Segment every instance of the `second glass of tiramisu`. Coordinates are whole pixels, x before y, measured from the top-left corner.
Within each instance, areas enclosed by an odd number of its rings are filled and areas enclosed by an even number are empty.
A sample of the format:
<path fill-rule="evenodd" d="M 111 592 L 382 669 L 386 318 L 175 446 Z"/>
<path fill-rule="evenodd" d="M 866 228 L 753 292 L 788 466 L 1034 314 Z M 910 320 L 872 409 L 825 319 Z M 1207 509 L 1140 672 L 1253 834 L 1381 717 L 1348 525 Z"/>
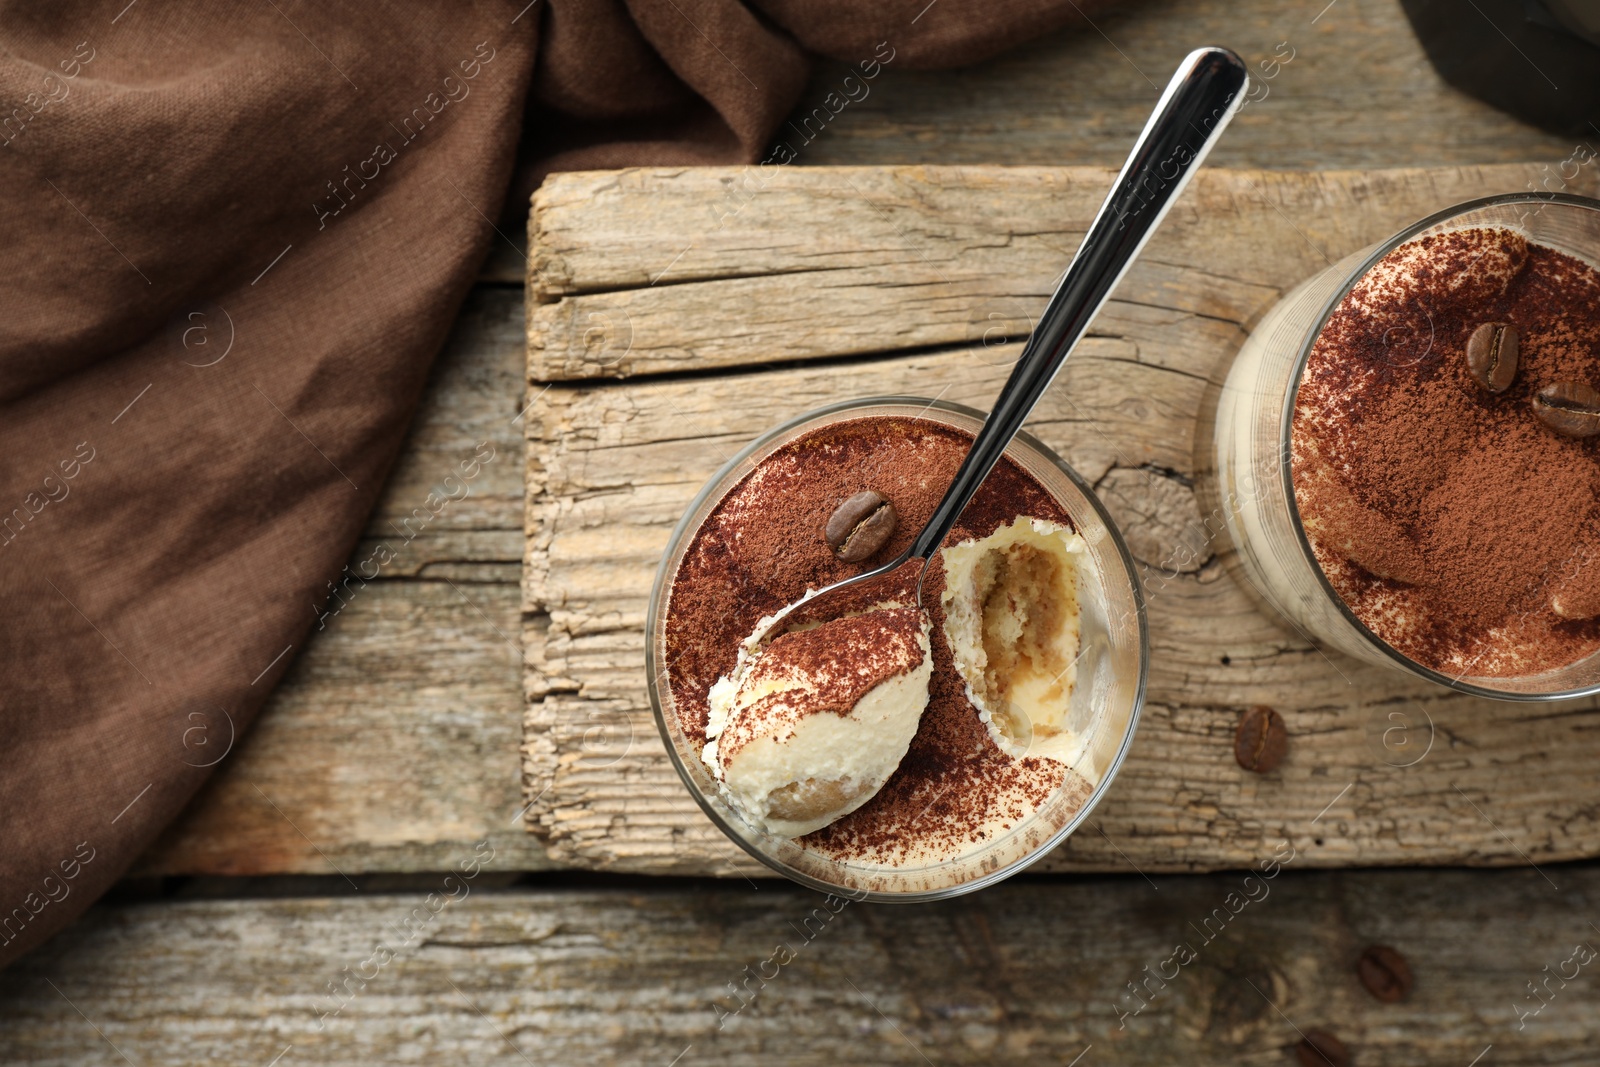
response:
<path fill-rule="evenodd" d="M 1238 354 L 1223 388 L 1216 416 L 1215 459 L 1223 515 L 1244 572 L 1260 594 L 1301 632 L 1368 661 L 1390 664 L 1461 691 L 1504 699 L 1551 699 L 1600 692 L 1600 269 L 1600 201 L 1578 196 L 1512 194 L 1471 202 L 1439 213 L 1321 272 L 1290 293 L 1267 314 Z"/>

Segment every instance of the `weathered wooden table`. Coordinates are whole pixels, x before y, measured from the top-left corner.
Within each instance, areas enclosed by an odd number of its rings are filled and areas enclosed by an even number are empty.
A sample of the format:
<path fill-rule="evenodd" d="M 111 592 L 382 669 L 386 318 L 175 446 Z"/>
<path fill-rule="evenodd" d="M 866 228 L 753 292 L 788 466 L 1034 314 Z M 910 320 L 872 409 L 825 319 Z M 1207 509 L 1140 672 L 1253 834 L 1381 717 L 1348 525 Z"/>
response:
<path fill-rule="evenodd" d="M 1295 691 L 1316 653 L 1245 606 L 1227 574 L 1187 573 L 1163 586 L 1171 629 L 1155 631 L 1165 666 L 1123 789 L 1100 810 L 1105 835 L 1082 835 L 1054 861 L 1057 870 L 1131 872 L 1032 876 L 972 898 L 929 908 L 848 907 L 807 938 L 816 896 L 740 873 L 711 836 L 672 841 L 685 801 L 647 760 L 648 732 L 613 767 L 645 759 L 615 811 L 533 759 L 526 794 L 520 749 L 526 711 L 537 744 L 583 744 L 548 727 L 561 700 L 623 737 L 603 702 L 636 708 L 640 679 L 626 671 L 632 608 L 566 610 L 646 560 L 677 497 L 754 431 L 830 390 L 902 388 L 907 374 L 980 403 L 1005 368 L 966 358 L 973 306 L 1020 316 L 1039 285 L 924 294 L 926 316 L 861 302 L 809 317 L 801 350 L 772 347 L 770 370 L 691 364 L 668 346 L 635 345 L 626 363 L 605 348 L 616 317 L 585 321 L 602 367 L 540 343 L 535 372 L 564 384 L 526 389 L 524 249 L 497 248 L 466 307 L 367 539 L 376 544 L 480 441 L 496 449 L 482 476 L 315 638 L 225 768 L 110 902 L 0 978 L 0 1063 L 485 1063 L 1074 1062 L 1284 1063 L 1300 1029 L 1339 1032 L 1366 1063 L 1587 1063 L 1600 1026 L 1588 969 L 1573 975 L 1573 946 L 1600 941 L 1600 871 L 1569 859 L 1596 854 L 1593 777 L 1583 766 L 1596 718 L 1587 706 L 1547 717 L 1471 709 L 1337 659 L 1360 693 Z M 1280 170 L 1527 162 L 1554 173 L 1575 147 L 1507 119 L 1441 85 L 1390 0 L 1294 6 L 1144 3 L 972 70 L 921 75 L 889 69 L 801 152 L 794 166 L 918 164 L 1116 165 L 1180 55 L 1210 40 L 1280 65 L 1212 158 L 1217 167 Z M 1188 410 L 1204 385 L 1162 365 L 1165 350 L 1190 358 L 1235 338 L 1281 282 L 1221 271 L 1204 286 L 1178 269 L 1114 306 L 1084 354 L 1125 367 L 1081 384 L 1127 461 L 1060 405 L 1047 423 L 1112 503 L 1150 564 L 1182 537 L 1193 442 L 1127 434 L 1129 396 Z M 1293 705 L 1305 760 L 1275 785 L 1224 778 L 1209 757 L 1238 705 L 1261 698 Z M 626 505 L 633 540 L 614 538 L 611 574 L 552 567 L 535 541 L 523 614 L 525 487 L 535 508 L 569 506 L 563 522 Z M 1293 836 L 1297 860 L 1176 978 L 1127 993 L 1213 913 L 1281 836 Z M 1251 175 L 1288 218 L 1268 239 L 1299 242 L 1306 269 L 1360 233 L 1311 231 L 1296 207 L 1317 178 Z M 1415 994 L 1397 1006 L 1374 1002 L 1352 978 L 1353 956 L 1374 940 L 1402 947 L 1419 975 Z M 1034 234 L 1006 219 L 1015 251 L 959 245 L 969 263 L 1045 278 L 1052 255 L 1070 253 L 1069 225 Z M 1413 768 L 1383 767 L 1388 713 L 1422 707 L 1440 725 L 1429 757 Z M 715 406 L 721 381 L 757 372 L 794 391 L 743 411 Z M 893 206 L 876 202 L 906 233 L 882 232 L 879 251 L 934 247 L 926 209 Z M 572 419 L 557 473 L 524 464 L 525 426 L 539 443 L 562 418 Z M 644 215 L 587 248 L 620 263 L 651 221 Z M 678 457 L 661 449 L 671 404 L 696 413 L 691 437 Z M 1299 869 L 1410 863 L 1507 865 L 1498 870 Z M 1328 177 L 1368 227 L 1383 217 L 1344 177 Z M 805 113 L 843 78 L 831 63 L 816 71 Z M 595 873 L 673 866 L 717 881 Z M 706 331 L 677 347 L 696 361 L 717 355 Z M 642 342 L 660 323 L 629 310 L 628 326 Z M 1223 196 L 1229 177 L 1217 174 L 1189 195 Z M 767 963 L 780 941 L 799 949 L 784 967 Z M 870 266 L 894 292 L 892 256 Z M 611 482 L 632 458 L 648 478 Z M 549 517 L 550 536 L 583 530 Z M 583 287 L 592 263 L 561 283 Z M 1216 657 L 1174 658 L 1209 644 Z"/>

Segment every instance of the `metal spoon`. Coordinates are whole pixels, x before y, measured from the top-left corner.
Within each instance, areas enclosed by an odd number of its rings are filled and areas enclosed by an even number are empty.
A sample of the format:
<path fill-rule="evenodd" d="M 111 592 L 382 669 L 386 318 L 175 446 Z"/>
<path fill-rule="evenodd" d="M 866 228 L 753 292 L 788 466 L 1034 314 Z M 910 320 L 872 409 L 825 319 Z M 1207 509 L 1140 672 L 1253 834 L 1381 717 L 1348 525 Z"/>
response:
<path fill-rule="evenodd" d="M 924 561 L 916 589 L 919 608 L 929 561 L 1064 363 L 1065 359 L 1242 103 L 1248 74 L 1241 60 L 1228 49 L 1209 47 L 1190 52 L 1174 74 L 1045 310 L 950 487 L 915 542 L 893 562 L 822 589 L 771 617 L 769 624 L 749 640 L 748 647 L 759 647 L 783 628 L 790 614 L 803 604 L 808 620 L 827 619 L 827 605 L 846 589 L 886 576 L 915 558 Z"/>

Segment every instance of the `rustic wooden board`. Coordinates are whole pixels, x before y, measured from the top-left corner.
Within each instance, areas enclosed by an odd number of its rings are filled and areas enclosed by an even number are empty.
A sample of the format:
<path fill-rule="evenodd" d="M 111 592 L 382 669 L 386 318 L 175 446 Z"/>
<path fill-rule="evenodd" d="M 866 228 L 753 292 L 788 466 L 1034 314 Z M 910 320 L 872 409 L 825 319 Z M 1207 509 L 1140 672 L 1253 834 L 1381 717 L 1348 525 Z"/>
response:
<path fill-rule="evenodd" d="M 529 375 L 536 381 L 629 376 L 980 344 L 986 336 L 1025 336 L 1104 198 L 1113 174 L 1100 168 L 901 167 L 897 168 L 751 168 L 598 172 L 557 176 L 536 193 L 530 231 Z M 1202 171 L 1117 292 L 1120 303 L 1146 305 L 1151 313 L 1249 326 L 1286 289 L 1336 259 L 1435 209 L 1489 191 L 1519 190 L 1538 168 L 1527 166 L 1351 172 Z"/>
<path fill-rule="evenodd" d="M 1136 877 L 1015 882 L 950 904 L 904 907 L 843 904 L 779 885 L 612 890 L 500 891 L 476 889 L 430 918 L 424 896 L 444 882 L 390 895 L 105 907 L 0 977 L 0 1059 L 9 1064 L 321 1065 L 414 1064 L 846 1064 L 1289 1064 L 1301 1031 L 1320 1027 L 1343 1037 L 1360 1067 L 1592 1063 L 1599 1018 L 1593 965 L 1576 967 L 1575 946 L 1600 947 L 1590 903 L 1600 891 L 1600 871 L 1549 868 L 1559 892 L 1534 871 L 1296 873 L 1292 866 L 1271 881 L 1246 884 L 1240 874 L 1162 879 L 1158 892 Z M 1352 967 L 1369 943 L 1389 943 L 1408 957 L 1417 981 L 1410 1000 L 1384 1005 L 1363 991 Z M 1125 985 L 1161 968 L 1182 941 L 1198 955 L 1119 1028 L 1119 1012 L 1138 1006 Z M 738 1007 L 727 986 L 748 981 L 747 1007 L 719 1023 L 718 1010 Z M 327 987 L 347 982 L 344 1009 L 319 1023 L 319 1012 L 337 1006 Z M 1216 908 L 1228 917 L 1208 945 L 1200 928 Z M 785 966 L 765 965 L 782 943 L 795 955 Z M 1259 897 L 1231 915 L 1229 893 Z M 416 911 L 411 941 L 397 924 Z"/>
<path fill-rule="evenodd" d="M 744 443 L 773 425 L 827 401 L 905 391 L 986 407 L 1018 347 L 987 348 L 963 337 L 968 307 L 1007 301 L 1025 317 L 1041 304 L 1080 223 L 1109 180 L 1104 171 L 888 168 L 786 172 L 725 230 L 708 233 L 692 204 L 716 196 L 730 171 L 645 171 L 556 177 L 541 192 L 532 229 L 541 295 L 574 294 L 530 307 L 530 395 L 525 620 L 529 821 L 555 860 L 623 871 L 728 874 L 749 866 L 699 812 L 672 770 L 649 716 L 642 666 L 642 623 L 653 571 L 674 523 L 703 481 Z M 1533 707 L 1469 700 L 1317 648 L 1260 612 L 1214 554 L 1196 495 L 1196 424 L 1218 371 L 1276 296 L 1318 267 L 1444 204 L 1523 184 L 1528 167 L 1370 173 L 1205 172 L 1142 256 L 1029 425 L 1098 487 L 1145 568 L 1152 646 L 1149 700 L 1133 752 L 1093 822 L 1046 861 L 1054 869 L 1175 871 L 1240 867 L 1285 833 L 1313 832 L 1306 864 L 1516 864 L 1600 853 L 1600 823 L 1582 783 L 1600 757 L 1600 701 Z M 1251 777 L 1234 764 L 1230 747 L 1237 714 L 1255 702 L 1278 707 L 1294 735 L 1289 758 L 1273 775 Z M 632 349 L 608 367 L 584 358 L 584 317 L 562 309 L 599 291 L 615 307 L 651 308 L 633 316 Z M 713 372 L 655 381 L 539 384 L 540 376 L 670 369 Z M 701 257 L 682 256 L 677 283 L 651 285 L 652 267 L 692 239 Z M 761 370 L 781 333 L 804 334 L 783 358 L 822 361 Z M 760 300 L 722 297 L 766 285 Z M 791 269 L 808 258 L 826 269 Z"/>

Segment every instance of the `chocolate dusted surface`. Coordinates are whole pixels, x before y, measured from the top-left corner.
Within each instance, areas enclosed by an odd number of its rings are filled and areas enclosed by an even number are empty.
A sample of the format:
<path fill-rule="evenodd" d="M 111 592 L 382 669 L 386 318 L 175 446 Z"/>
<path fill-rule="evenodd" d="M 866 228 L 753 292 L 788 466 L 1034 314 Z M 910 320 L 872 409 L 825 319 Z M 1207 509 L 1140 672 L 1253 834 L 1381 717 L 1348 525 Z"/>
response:
<path fill-rule="evenodd" d="M 1565 618 L 1594 598 L 1579 593 L 1600 586 L 1600 440 L 1560 437 L 1535 419 L 1530 399 L 1541 387 L 1564 381 L 1600 383 L 1600 275 L 1586 263 L 1502 229 L 1474 229 L 1435 235 L 1402 245 L 1376 265 L 1330 317 L 1311 352 L 1296 399 L 1290 455 L 1296 500 L 1319 565 L 1354 614 L 1397 651 L 1441 673 L 1496 677 L 1532 674 L 1564 666 L 1600 649 L 1600 620 Z M 1514 324 L 1519 334 L 1517 373 L 1506 391 L 1493 394 L 1473 380 L 1465 349 L 1474 330 L 1486 322 Z"/>
<path fill-rule="evenodd" d="M 775 451 L 724 496 L 694 535 L 672 584 L 665 620 L 667 673 L 677 717 L 692 744 L 704 746 L 708 690 L 736 664 L 738 647 L 763 618 L 819 588 L 878 566 L 907 548 L 929 518 L 971 445 L 971 435 L 930 420 L 895 417 L 862 417 L 819 427 Z M 800 841 L 838 859 L 893 865 L 917 854 L 954 854 L 1023 818 L 1065 787 L 1085 802 L 1093 789 L 1088 781 L 1056 761 L 1011 758 L 997 749 L 965 692 L 943 632 L 943 567 L 936 556 L 924 587 L 934 665 L 928 707 L 901 766 L 875 798 L 852 814 Z M 1008 457 L 1001 460 L 949 535 L 946 544 L 989 535 L 1022 514 L 1072 527 L 1071 519 L 1051 495 Z M 894 535 L 876 555 L 857 564 L 841 563 L 824 540 L 823 529 L 839 502 L 862 489 L 874 489 L 892 501 L 900 516 Z M 920 563 L 912 561 L 862 596 L 864 602 L 898 599 L 911 604 Z"/>
<path fill-rule="evenodd" d="M 868 692 L 889 679 L 916 670 L 925 661 L 921 643 L 922 615 L 915 607 L 886 609 L 829 621 L 812 629 L 787 632 L 774 639 L 749 668 L 740 688 L 756 688 L 797 675 L 806 678 L 812 688 L 797 690 L 788 688 L 759 698 L 733 720 L 719 737 L 718 751 L 723 761 L 730 760 L 751 741 L 770 735 L 792 733 L 791 727 L 807 716 L 822 714 L 847 715 Z"/>

